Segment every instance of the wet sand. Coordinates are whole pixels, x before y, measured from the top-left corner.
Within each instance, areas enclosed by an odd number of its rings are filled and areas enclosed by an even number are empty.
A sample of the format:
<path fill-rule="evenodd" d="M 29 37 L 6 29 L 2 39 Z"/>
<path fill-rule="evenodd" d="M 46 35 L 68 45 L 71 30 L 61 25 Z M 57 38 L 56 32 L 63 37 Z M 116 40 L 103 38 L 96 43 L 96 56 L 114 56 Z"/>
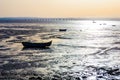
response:
<path fill-rule="evenodd" d="M 63 23 L 57 24 L 50 24 L 44 23 L 46 24 L 31 23 L 5 24 L 0 24 L 0 75 L 0 79 L 3 80 L 7 80 L 5 79 L 12 80 L 44 80 L 120 80 L 120 61 L 119 63 L 120 57 L 120 26 L 119 21 L 96 21 L 96 23 L 92 23 L 92 21 L 75 21 L 71 23 L 73 24 L 61 24 Z M 47 49 L 33 48 L 24 48 L 21 43 L 23 41 L 30 41 L 28 40 L 40 42 L 48 41 L 52 40 L 53 41 L 52 45 L 48 48 Z M 59 32 L 59 28 L 63 28 L 63 27 L 67 29 L 67 31 L 65 32 Z M 103 24 L 106 23 L 106 25 L 101 25 L 99 24 Z M 117 26 L 112 26 L 112 25 L 116 25 Z"/>

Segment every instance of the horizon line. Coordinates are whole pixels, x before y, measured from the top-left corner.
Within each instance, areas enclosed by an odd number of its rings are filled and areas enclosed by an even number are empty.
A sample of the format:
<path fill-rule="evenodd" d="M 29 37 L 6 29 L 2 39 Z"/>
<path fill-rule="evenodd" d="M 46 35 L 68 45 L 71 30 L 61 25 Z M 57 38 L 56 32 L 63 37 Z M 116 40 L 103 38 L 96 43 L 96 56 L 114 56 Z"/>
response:
<path fill-rule="evenodd" d="M 55 18 L 61 19 L 59 18 L 64 19 L 120 19 L 120 17 L 0 17 L 1 18 L 34 18 L 38 19 L 36 18 L 40 19 L 38 18 L 51 19 L 57 19 Z"/>

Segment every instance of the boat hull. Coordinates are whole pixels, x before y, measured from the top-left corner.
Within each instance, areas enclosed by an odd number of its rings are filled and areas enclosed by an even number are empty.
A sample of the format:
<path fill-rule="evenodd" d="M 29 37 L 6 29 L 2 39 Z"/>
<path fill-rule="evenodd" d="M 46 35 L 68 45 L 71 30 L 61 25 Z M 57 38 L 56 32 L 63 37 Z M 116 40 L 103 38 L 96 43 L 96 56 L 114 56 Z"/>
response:
<path fill-rule="evenodd" d="M 32 47 L 30 48 L 36 47 L 40 48 L 49 47 L 52 43 L 52 41 L 45 43 L 36 43 L 26 42 L 22 42 L 22 45 L 25 47 Z"/>
<path fill-rule="evenodd" d="M 59 29 L 60 33 L 61 32 L 67 31 L 67 29 Z"/>

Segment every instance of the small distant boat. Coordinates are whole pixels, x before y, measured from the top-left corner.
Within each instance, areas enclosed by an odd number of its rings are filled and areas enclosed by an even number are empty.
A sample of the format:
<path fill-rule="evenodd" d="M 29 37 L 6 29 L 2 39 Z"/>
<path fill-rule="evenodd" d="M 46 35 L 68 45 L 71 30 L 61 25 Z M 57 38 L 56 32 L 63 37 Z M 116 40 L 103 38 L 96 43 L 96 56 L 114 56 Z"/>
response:
<path fill-rule="evenodd" d="M 117 25 L 113 25 L 111 26 L 115 26 Z"/>
<path fill-rule="evenodd" d="M 94 21 L 93 19 L 93 23 L 97 23 Z"/>
<path fill-rule="evenodd" d="M 38 48 L 42 48 L 49 47 L 52 43 L 52 41 L 48 41 L 50 42 L 38 43 L 26 42 L 22 42 L 22 45 L 25 47 L 32 48 L 37 47 Z"/>
<path fill-rule="evenodd" d="M 67 29 L 59 29 L 59 31 L 67 31 Z"/>

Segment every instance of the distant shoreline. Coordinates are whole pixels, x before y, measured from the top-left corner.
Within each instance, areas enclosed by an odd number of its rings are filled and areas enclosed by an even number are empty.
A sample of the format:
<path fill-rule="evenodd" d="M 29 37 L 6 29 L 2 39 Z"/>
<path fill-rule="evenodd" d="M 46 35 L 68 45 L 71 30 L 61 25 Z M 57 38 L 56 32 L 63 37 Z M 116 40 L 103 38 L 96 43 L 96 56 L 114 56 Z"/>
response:
<path fill-rule="evenodd" d="M 120 18 L 44 18 L 30 17 L 1 17 L 0 19 L 0 23 L 11 23 L 16 22 L 21 23 L 25 22 L 23 23 L 27 23 L 31 22 L 29 23 L 43 22 L 52 22 L 63 21 L 67 21 L 80 20 L 105 20 L 109 21 L 113 20 L 116 21 L 120 21 Z"/>

